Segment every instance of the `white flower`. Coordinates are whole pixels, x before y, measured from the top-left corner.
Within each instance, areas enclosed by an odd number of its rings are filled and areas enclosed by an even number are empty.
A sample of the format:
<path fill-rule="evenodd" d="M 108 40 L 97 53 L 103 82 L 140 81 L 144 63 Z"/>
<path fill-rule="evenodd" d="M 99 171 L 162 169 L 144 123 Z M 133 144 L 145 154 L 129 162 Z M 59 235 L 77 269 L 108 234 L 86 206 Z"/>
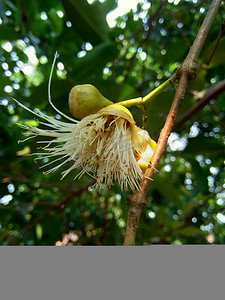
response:
<path fill-rule="evenodd" d="M 151 140 L 147 131 L 141 129 L 136 126 L 132 116 L 128 109 L 120 105 L 115 104 L 107 106 L 95 114 L 91 114 L 78 121 L 68 117 L 71 123 L 60 121 L 48 116 L 40 111 L 35 112 L 31 110 L 15 100 L 18 104 L 47 122 L 39 122 L 39 124 L 49 127 L 46 129 L 42 129 L 38 127 L 20 125 L 26 129 L 25 135 L 31 138 L 38 136 L 42 136 L 46 137 L 46 141 L 40 141 L 45 145 L 41 148 L 43 153 L 35 153 L 38 159 L 49 158 L 54 159 L 44 165 L 43 168 L 49 167 L 52 163 L 55 167 L 51 167 L 44 173 L 48 174 L 54 172 L 64 165 L 67 169 L 62 172 L 62 179 L 70 172 L 74 169 L 81 168 L 80 172 L 74 179 L 79 178 L 85 173 L 87 173 L 96 179 L 95 187 L 98 189 L 105 185 L 110 187 L 117 181 L 122 190 L 128 190 L 129 186 L 132 190 L 139 189 L 139 181 L 143 178 L 144 174 L 143 170 L 148 166 L 155 147 L 155 142 Z M 67 166 L 70 162 L 70 167 Z"/>

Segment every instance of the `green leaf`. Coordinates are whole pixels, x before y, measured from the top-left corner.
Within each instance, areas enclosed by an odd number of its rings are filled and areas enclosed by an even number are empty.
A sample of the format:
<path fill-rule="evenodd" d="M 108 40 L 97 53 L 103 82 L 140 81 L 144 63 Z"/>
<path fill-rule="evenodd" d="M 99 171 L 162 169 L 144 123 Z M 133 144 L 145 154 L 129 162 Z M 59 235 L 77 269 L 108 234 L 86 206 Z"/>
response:
<path fill-rule="evenodd" d="M 65 106 L 68 107 L 68 99 L 69 93 L 72 87 L 72 85 L 66 81 L 64 80 L 53 80 L 51 83 L 51 96 L 53 103 L 58 107 L 56 108 L 62 109 L 66 114 L 65 110 Z M 32 108 L 36 107 L 36 106 L 41 109 L 48 105 L 48 97 L 47 93 L 48 89 L 48 84 L 46 81 L 37 87 L 32 88 L 32 93 L 31 97 L 32 103 Z"/>
<path fill-rule="evenodd" d="M 6 85 L 10 85 L 12 83 L 9 78 L 10 77 L 2 76 L 1 75 L 0 85 L 1 97 L 4 93 L 4 97 L 6 94 L 3 90 Z"/>
<path fill-rule="evenodd" d="M 5 13 L 6 12 L 6 8 L 3 2 L 4 1 L 0 1 L 0 15 L 3 21 L 3 23 L 7 23 L 7 17 Z"/>
<path fill-rule="evenodd" d="M 15 29 L 13 25 L 6 23 L 8 24 L 4 24 L 0 25 L 0 40 L 3 41 L 10 41 L 10 42 L 14 40 L 16 40 L 22 37 L 20 36 L 19 32 L 15 31 Z"/>
<path fill-rule="evenodd" d="M 216 109 L 217 110 L 220 112 L 225 111 L 225 104 L 224 106 L 225 100 L 225 93 L 224 93 L 219 96 L 214 104 L 214 106 Z"/>
<path fill-rule="evenodd" d="M 55 9 L 51 9 L 48 13 L 48 16 L 52 23 L 54 27 L 54 29 L 56 36 L 58 36 L 62 33 L 63 29 L 63 21 L 57 14 Z"/>
<path fill-rule="evenodd" d="M 104 10 L 105 15 L 109 13 L 109 12 L 117 7 L 117 4 L 115 0 L 105 0 L 101 5 L 103 12 Z"/>
<path fill-rule="evenodd" d="M 189 216 L 199 205 L 199 200 L 195 198 L 187 202 L 186 206 L 185 206 L 182 210 L 184 216 Z"/>
<path fill-rule="evenodd" d="M 43 234 L 43 230 L 41 224 L 37 224 L 36 227 L 36 235 L 38 240 L 41 240 Z"/>
<path fill-rule="evenodd" d="M 104 42 L 106 43 L 99 44 L 98 46 L 94 47 L 94 49 L 86 54 L 83 58 L 79 58 L 75 59 L 74 64 L 74 68 L 72 72 L 72 76 L 74 81 L 79 81 L 79 80 L 85 78 L 85 82 L 86 84 L 91 77 L 95 78 L 98 71 L 102 73 L 102 69 L 108 61 L 109 62 L 116 55 L 117 51 L 115 44 L 108 42 Z"/>
<path fill-rule="evenodd" d="M 169 182 L 165 179 L 161 177 L 157 177 L 157 179 L 151 183 L 151 188 L 156 189 L 157 189 L 164 198 L 167 203 L 169 203 L 171 202 L 175 204 L 179 207 L 181 206 L 181 199 L 180 199 L 178 194 L 177 189 L 172 183 L 167 183 Z"/>
<path fill-rule="evenodd" d="M 208 154 L 210 153 L 215 154 L 224 153 L 225 149 L 225 145 L 220 141 L 213 138 L 205 137 L 194 137 L 196 138 L 192 138 L 188 139 L 188 144 L 184 150 L 183 149 L 182 154 L 189 154 L 193 155 L 204 154 Z"/>
<path fill-rule="evenodd" d="M 197 160 L 192 157 L 189 157 L 188 160 L 191 164 L 193 172 L 194 175 L 196 180 L 198 183 L 199 188 L 201 193 L 206 194 L 208 193 L 208 182 L 206 174 L 204 170 L 199 164 Z"/>
<path fill-rule="evenodd" d="M 79 32 L 83 39 L 93 44 L 93 45 L 98 43 L 102 41 L 107 41 L 109 33 L 109 28 L 106 22 L 106 17 L 103 9 L 102 4 L 97 1 L 91 5 L 85 0 L 63 0 L 63 5 L 65 9 L 67 15 L 69 19 L 72 23 L 75 30 Z"/>
<path fill-rule="evenodd" d="M 183 39 L 179 38 L 172 39 L 172 41 L 169 37 L 167 41 L 166 41 L 164 46 L 167 51 L 165 55 L 161 55 L 162 62 L 166 64 L 171 62 L 176 61 L 181 62 L 185 55 L 188 51 L 188 48 Z"/>
<path fill-rule="evenodd" d="M 158 224 L 158 226 L 162 229 L 167 227 L 169 223 L 169 217 L 165 206 L 161 206 L 159 210 L 156 215 L 157 220 Z"/>
<path fill-rule="evenodd" d="M 197 235 L 204 236 L 207 234 L 200 229 L 200 228 L 193 226 L 189 226 L 173 231 L 173 235 L 178 235 L 188 237 L 193 235 Z"/>
<path fill-rule="evenodd" d="M 171 225 L 171 229 L 172 231 L 176 231 L 176 230 L 180 229 L 180 228 L 185 226 L 185 222 L 183 221 L 178 220 L 172 223 L 174 224 Z"/>

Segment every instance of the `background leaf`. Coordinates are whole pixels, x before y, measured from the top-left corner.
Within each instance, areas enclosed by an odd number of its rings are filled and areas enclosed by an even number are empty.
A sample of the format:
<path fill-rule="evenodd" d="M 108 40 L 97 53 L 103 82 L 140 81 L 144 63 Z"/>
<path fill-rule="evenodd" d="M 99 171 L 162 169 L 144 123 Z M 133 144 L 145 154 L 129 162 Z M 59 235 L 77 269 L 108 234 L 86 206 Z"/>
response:
<path fill-rule="evenodd" d="M 96 1 L 90 6 L 87 1 L 79 0 L 73 0 L 65 1 L 63 0 L 63 4 L 68 17 L 71 21 L 74 27 L 81 35 L 84 40 L 88 41 L 93 44 L 93 45 L 102 41 L 107 41 L 109 38 L 109 28 L 106 22 L 105 15 L 103 11 L 102 7 L 100 3 Z"/>

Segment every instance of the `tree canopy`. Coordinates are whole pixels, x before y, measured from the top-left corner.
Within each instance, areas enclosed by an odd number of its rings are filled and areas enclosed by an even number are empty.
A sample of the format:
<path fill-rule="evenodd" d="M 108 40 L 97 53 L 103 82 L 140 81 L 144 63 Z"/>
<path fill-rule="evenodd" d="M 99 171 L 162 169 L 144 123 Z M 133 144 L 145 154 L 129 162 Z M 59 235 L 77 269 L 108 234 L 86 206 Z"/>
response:
<path fill-rule="evenodd" d="M 1 130 L 0 149 L 0 245 L 122 245 L 125 232 L 128 208 L 126 200 L 130 192 L 121 191 L 118 184 L 99 192 L 93 189 L 94 179 L 86 174 L 79 179 L 73 180 L 80 170 L 74 171 L 60 181 L 60 170 L 53 174 L 45 175 L 40 167 L 45 161 L 34 163 L 34 157 L 28 155 L 37 151 L 37 139 L 32 139 L 18 145 L 18 141 L 23 139 L 19 124 L 38 126 L 34 116 L 17 105 L 10 97 L 13 97 L 32 110 L 36 108 L 59 120 L 65 120 L 48 104 L 48 82 L 54 56 L 57 50 L 58 55 L 51 83 L 51 97 L 55 106 L 65 114 L 71 116 L 68 104 L 68 98 L 71 88 L 78 84 L 92 84 L 107 98 L 115 103 L 132 98 L 143 97 L 171 77 L 185 58 L 197 34 L 211 2 L 198 0 L 140 1 L 135 9 L 117 17 L 114 26 L 110 27 L 106 20 L 107 15 L 117 7 L 117 0 L 94 1 L 78 0 L 47 1 L 23 0 L 18 1 L 2 0 L 0 4 L 0 59 L 1 63 L 0 98 L 0 126 Z M 136 245 L 165 244 L 223 244 L 225 240 L 225 185 L 224 181 L 225 125 L 224 119 L 225 111 L 224 77 L 225 71 L 225 39 L 223 35 L 209 63 L 209 58 L 215 46 L 219 33 L 223 34 L 225 13 L 222 5 L 215 18 L 197 63 L 197 76 L 189 85 L 178 114 L 178 119 L 159 164 L 147 196 L 147 207 L 143 210 L 139 224 Z M 129 107 L 138 126 L 146 129 L 156 142 L 169 111 L 176 89 L 176 84 L 171 84 L 168 88 L 140 108 L 133 106 Z"/>

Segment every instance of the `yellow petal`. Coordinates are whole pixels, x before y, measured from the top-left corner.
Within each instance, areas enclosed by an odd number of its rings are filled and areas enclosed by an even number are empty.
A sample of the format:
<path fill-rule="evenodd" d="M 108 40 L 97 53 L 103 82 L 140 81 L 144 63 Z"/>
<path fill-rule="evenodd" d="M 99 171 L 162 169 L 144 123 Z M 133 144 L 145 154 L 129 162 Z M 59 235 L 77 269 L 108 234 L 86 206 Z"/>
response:
<path fill-rule="evenodd" d="M 131 127 L 131 136 L 132 142 L 136 151 L 137 151 L 141 154 L 145 152 L 150 141 L 151 140 L 149 135 L 147 131 L 145 130 L 143 130 L 135 125 Z"/>
<path fill-rule="evenodd" d="M 141 168 L 143 172 L 146 170 L 150 162 L 156 146 L 156 142 L 155 141 L 151 139 L 150 143 L 147 147 L 146 151 L 143 153 L 142 153 L 141 157 L 138 161 L 138 164 Z"/>
<path fill-rule="evenodd" d="M 135 122 L 131 113 L 128 109 L 121 105 L 117 104 L 113 104 L 105 107 L 98 111 L 98 114 L 101 115 L 111 115 L 123 118 L 130 122 L 131 124 L 135 124 Z"/>
<path fill-rule="evenodd" d="M 152 147 L 153 151 L 154 151 L 156 147 L 156 143 L 157 144 L 152 138 L 149 145 L 151 149 Z"/>

